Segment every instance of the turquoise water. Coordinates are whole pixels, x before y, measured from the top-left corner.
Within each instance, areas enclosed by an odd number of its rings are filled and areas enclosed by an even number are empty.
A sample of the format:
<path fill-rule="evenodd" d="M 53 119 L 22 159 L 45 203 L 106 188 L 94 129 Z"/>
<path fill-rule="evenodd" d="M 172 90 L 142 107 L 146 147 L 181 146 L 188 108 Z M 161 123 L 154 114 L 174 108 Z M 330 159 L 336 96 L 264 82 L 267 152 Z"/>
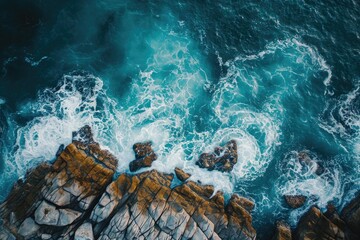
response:
<path fill-rule="evenodd" d="M 213 185 L 227 195 L 236 192 L 255 200 L 254 223 L 260 238 L 267 238 L 265 233 L 273 231 L 274 221 L 283 219 L 294 225 L 310 205 L 315 204 L 324 209 L 330 201 L 340 208 L 360 189 L 360 65 L 359 4 L 354 1 L 333 2 L 307 1 L 256 3 L 224 1 L 220 3 L 185 1 L 108 1 L 54 1 L 47 3 L 40 1 L 24 1 L 20 4 L 4 1 L 0 2 L 1 36 L 0 123 L 1 174 L 0 178 L 1 200 L 6 196 L 14 182 L 39 162 L 53 160 L 59 145 L 71 143 L 71 133 L 86 124 L 92 126 L 97 141 L 119 158 L 119 172 L 128 170 L 128 164 L 134 157 L 131 146 L 136 142 L 151 140 L 159 157 L 152 168 L 171 173 L 177 165 L 193 175 L 192 179 Z M 234 138 L 238 142 L 239 160 L 232 173 L 209 172 L 196 166 L 195 162 L 200 154 Z M 309 204 L 299 209 L 290 211 L 283 202 L 282 194 L 302 194 L 309 197 Z M 313 160 L 311 165 L 302 165 L 297 157 L 304 152 Z M 325 169 L 319 176 L 315 173 L 317 164 Z"/>

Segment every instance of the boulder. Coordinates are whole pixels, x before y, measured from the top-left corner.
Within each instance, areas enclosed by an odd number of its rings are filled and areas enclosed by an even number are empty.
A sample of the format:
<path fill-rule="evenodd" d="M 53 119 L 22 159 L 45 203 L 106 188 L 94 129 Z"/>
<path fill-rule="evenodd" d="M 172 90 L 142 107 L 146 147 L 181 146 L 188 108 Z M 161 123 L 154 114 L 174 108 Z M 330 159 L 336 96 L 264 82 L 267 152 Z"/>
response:
<path fill-rule="evenodd" d="M 213 153 L 204 153 L 200 155 L 199 159 L 196 163 L 199 167 L 204 168 L 206 168 L 211 171 L 216 170 L 224 172 L 230 172 L 233 168 L 234 166 L 237 162 L 238 157 L 237 150 L 237 144 L 235 140 L 230 140 L 232 141 L 227 142 L 224 147 L 217 147 L 215 148 Z"/>
<path fill-rule="evenodd" d="M 181 169 L 176 167 L 175 169 L 175 173 L 177 177 L 180 181 L 185 182 L 187 179 L 191 177 L 192 176 Z"/>
<path fill-rule="evenodd" d="M 151 146 L 151 142 L 146 142 L 144 143 L 137 143 L 133 145 L 133 149 L 135 153 L 135 160 L 132 161 L 129 166 L 130 171 L 134 172 L 142 168 L 147 167 L 151 167 L 153 161 L 157 160 L 157 156 L 153 150 Z"/>
<path fill-rule="evenodd" d="M 308 198 L 302 195 L 284 195 L 284 198 L 286 202 L 290 207 L 295 209 L 303 206 L 305 203 L 307 199 Z"/>

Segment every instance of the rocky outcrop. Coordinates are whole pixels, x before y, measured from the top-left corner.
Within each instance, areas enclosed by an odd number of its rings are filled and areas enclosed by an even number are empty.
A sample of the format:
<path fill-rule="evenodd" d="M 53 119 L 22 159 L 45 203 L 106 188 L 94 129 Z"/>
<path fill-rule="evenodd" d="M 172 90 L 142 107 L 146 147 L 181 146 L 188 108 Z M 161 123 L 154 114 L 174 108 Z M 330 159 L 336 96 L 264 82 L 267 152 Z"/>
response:
<path fill-rule="evenodd" d="M 295 230 L 293 236 L 289 227 L 285 224 L 281 222 L 277 224 L 277 228 L 276 233 L 273 239 L 292 239 L 307 240 L 311 239 L 332 240 L 339 240 L 343 239 L 350 240 L 355 240 L 360 239 L 359 234 L 360 220 L 360 194 L 354 199 L 344 208 L 340 217 L 334 205 L 330 202 L 327 206 L 327 209 L 325 213 L 321 212 L 316 206 L 311 207 L 301 218 Z"/>
<path fill-rule="evenodd" d="M 151 146 L 151 142 L 147 142 L 143 143 L 138 143 L 134 144 L 133 149 L 135 153 L 135 160 L 132 161 L 129 166 L 130 171 L 134 172 L 142 168 L 151 166 L 153 161 L 157 160 L 157 156 L 153 150 Z"/>
<path fill-rule="evenodd" d="M 74 134 L 74 142 L 58 152 L 58 156 L 53 164 L 42 164 L 28 173 L 24 182 L 20 181 L 16 184 L 6 201 L 2 204 L 0 213 L 3 225 L 0 235 L 1 239 L 158 239 L 255 239 L 256 233 L 252 225 L 252 218 L 250 213 L 255 204 L 246 198 L 234 194 L 226 204 L 223 194 L 215 191 L 211 185 L 201 185 L 188 179 L 188 175 L 180 169 L 177 170 L 178 178 L 186 182 L 171 188 L 174 175 L 162 173 L 155 170 L 134 174 L 123 173 L 114 178 L 117 162 L 115 158 L 108 152 L 100 149 L 99 145 L 93 141 L 90 128 L 86 127 Z M 137 157 L 144 158 L 154 155 L 149 144 L 133 146 Z"/>
<path fill-rule="evenodd" d="M 335 208 L 335 206 L 330 203 L 327 207 L 327 211 L 323 214 L 317 207 L 313 207 L 303 216 L 298 224 L 296 232 L 297 239 L 342 239 L 355 240 L 360 239 L 360 233 L 359 229 L 360 225 L 360 199 L 359 195 L 354 199 L 343 209 L 341 217 L 340 217 Z"/>
<path fill-rule="evenodd" d="M 73 134 L 73 142 L 65 147 L 60 147 L 52 164 L 43 163 L 27 173 L 24 181 L 20 180 L 16 183 L 8 197 L 0 206 L 0 239 L 12 240 L 17 239 L 133 239 L 256 239 L 256 232 L 252 225 L 251 213 L 255 204 L 250 200 L 235 194 L 226 202 L 221 192 L 215 192 L 213 186 L 200 184 L 191 180 L 190 175 L 179 168 L 174 169 L 178 181 L 173 185 L 174 174 L 166 174 L 153 170 L 135 174 L 123 173 L 116 173 L 117 161 L 108 151 L 102 150 L 93 138 L 90 127 L 86 126 Z M 337 213 L 334 205 L 329 204 L 324 214 L 314 206 L 302 217 L 292 235 L 289 227 L 283 222 L 278 223 L 274 239 L 282 240 L 295 239 L 359 239 L 360 195 L 359 195 L 343 209 L 341 216 Z M 215 149 L 215 159 L 225 157 L 216 162 L 218 169 L 225 167 L 222 163 L 231 160 L 233 164 L 236 156 L 236 143 L 230 141 L 225 147 Z M 135 155 L 137 160 L 149 158 L 155 161 L 156 157 L 150 143 L 134 144 Z M 301 196 L 291 196 L 290 199 L 296 206 L 305 201 Z"/>
<path fill-rule="evenodd" d="M 80 138 L 74 138 L 73 142 L 62 151 L 52 165 L 42 164 L 27 174 L 26 182 L 18 182 L 14 187 L 8 198 L 1 206 L 1 216 L 6 227 L 19 239 L 25 238 L 26 239 L 37 237 L 51 235 L 51 239 L 65 238 L 73 233 L 87 218 L 88 212 L 96 203 L 100 195 L 111 181 L 117 166 L 117 160 L 107 151 L 101 150 L 98 144 L 92 141 L 92 135 L 89 131 L 89 127 L 86 126 L 74 135 L 82 137 Z"/>
<path fill-rule="evenodd" d="M 176 177 L 181 181 L 183 182 L 190 178 L 191 176 L 191 175 L 185 172 L 181 169 L 176 167 L 175 170 Z"/>
<path fill-rule="evenodd" d="M 284 195 L 284 198 L 286 202 L 290 207 L 295 209 L 301 207 L 305 204 L 307 198 L 305 196 L 301 195 Z"/>
<path fill-rule="evenodd" d="M 351 233 L 349 233 L 349 236 L 353 237 L 354 239 L 356 238 L 352 235 L 356 235 L 360 240 L 360 192 L 358 192 L 357 196 L 344 208 L 341 214 L 341 216 L 343 220 L 346 224 Z"/>
<path fill-rule="evenodd" d="M 297 227 L 296 234 L 296 239 L 326 239 L 330 240 L 334 239 L 345 239 L 345 234 L 343 230 L 329 219 L 316 207 L 312 207 L 300 220 Z"/>
<path fill-rule="evenodd" d="M 291 230 L 290 228 L 285 222 L 279 221 L 278 223 L 277 221 L 275 236 L 274 234 L 273 240 L 292 240 Z"/>
<path fill-rule="evenodd" d="M 224 172 L 230 172 L 233 168 L 234 166 L 237 162 L 238 157 L 237 150 L 237 144 L 235 140 L 231 140 L 223 147 L 217 147 L 215 148 L 213 153 L 205 153 L 201 154 L 199 159 L 196 163 L 199 167 L 204 168 L 206 168 L 211 171 L 212 170 L 216 170 Z"/>

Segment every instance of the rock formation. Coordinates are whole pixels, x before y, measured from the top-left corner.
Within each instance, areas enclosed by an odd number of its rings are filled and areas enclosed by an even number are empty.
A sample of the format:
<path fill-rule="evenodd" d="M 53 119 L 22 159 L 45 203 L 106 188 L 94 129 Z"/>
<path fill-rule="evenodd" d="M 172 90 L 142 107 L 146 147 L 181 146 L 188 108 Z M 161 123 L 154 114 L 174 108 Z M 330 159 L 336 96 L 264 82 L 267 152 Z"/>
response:
<path fill-rule="evenodd" d="M 151 166 L 153 161 L 157 160 L 157 156 L 153 150 L 151 146 L 151 142 L 147 142 L 143 143 L 138 143 L 134 144 L 133 149 L 135 153 L 135 160 L 134 160 L 130 163 L 129 167 L 132 172 L 136 171 L 144 167 L 149 167 Z"/>
<path fill-rule="evenodd" d="M 176 170 L 178 178 L 185 182 L 173 188 L 170 186 L 175 175 L 162 173 L 155 170 L 134 174 L 123 173 L 114 179 L 117 161 L 108 151 L 101 150 L 98 144 L 93 141 L 90 127 L 84 127 L 78 132 L 74 133 L 74 139 L 72 143 L 62 150 L 60 149 L 57 157 L 53 164 L 41 164 L 26 175 L 25 181 L 19 181 L 13 188 L 9 196 L 1 206 L 0 214 L 3 226 L 0 230 L 0 239 L 255 239 L 256 233 L 252 225 L 252 219 L 250 213 L 255 204 L 249 200 L 234 194 L 226 204 L 222 192 L 215 192 L 212 186 L 199 184 L 188 180 L 189 175 L 180 169 Z M 134 145 L 137 159 L 149 157 L 156 160 L 149 144 Z"/>
<path fill-rule="evenodd" d="M 176 167 L 175 169 L 175 173 L 178 179 L 183 182 L 187 180 L 189 178 L 190 178 L 191 175 L 185 172 L 181 169 Z"/>
<path fill-rule="evenodd" d="M 273 240 L 292 240 L 291 230 L 290 228 L 285 222 L 279 221 L 278 223 L 277 221 L 276 231 L 275 236 L 274 234 Z"/>
<path fill-rule="evenodd" d="M 345 234 L 343 230 L 338 226 L 332 222 L 316 207 L 312 207 L 300 220 L 297 227 L 296 234 L 297 239 L 337 239 L 345 239 Z"/>
<path fill-rule="evenodd" d="M 199 167 L 204 168 L 206 168 L 211 171 L 212 170 L 216 170 L 224 172 L 230 172 L 233 168 L 237 161 L 238 156 L 237 151 L 237 144 L 235 140 L 231 140 L 223 147 L 217 147 L 215 148 L 213 153 L 205 153 L 201 154 L 199 159 L 196 163 Z"/>
<path fill-rule="evenodd" d="M 346 225 L 350 231 L 349 236 L 357 235 L 358 239 L 360 239 L 360 192 L 358 192 L 357 196 L 344 208 L 341 214 L 341 216 Z"/>
<path fill-rule="evenodd" d="M 116 173 L 117 161 L 108 151 L 102 150 L 93 138 L 90 127 L 86 126 L 73 134 L 73 142 L 65 147 L 60 147 L 52 164 L 43 163 L 27 173 L 24 181 L 20 180 L 16 183 L 8 197 L 0 206 L 0 239 L 8 240 L 23 239 L 74 239 L 78 240 L 107 239 L 256 239 L 256 232 L 252 225 L 252 218 L 250 214 L 254 207 L 254 203 L 248 199 L 235 194 L 226 202 L 221 192 L 214 192 L 214 186 L 200 184 L 192 181 L 189 174 L 178 168 L 174 171 L 181 184 L 173 187 L 174 174 L 166 174 L 153 170 L 135 174 L 123 173 Z M 348 204 L 339 215 L 333 205 L 329 204 L 325 214 L 314 206 L 301 218 L 296 229 L 292 232 L 285 223 L 279 222 L 273 239 L 281 240 L 298 239 L 324 239 L 328 240 L 339 239 L 360 239 L 360 194 Z M 227 164 L 235 164 L 237 157 L 235 141 L 230 141 L 225 147 L 215 149 L 215 162 L 212 169 L 230 169 Z M 134 144 L 137 170 L 148 165 L 157 158 L 150 143 Z"/>
<path fill-rule="evenodd" d="M 331 204 L 327 205 L 327 210 L 324 214 L 315 206 L 311 207 L 308 211 L 300 220 L 298 224 L 297 228 L 295 232 L 295 239 L 314 239 L 335 240 L 346 239 L 351 240 L 355 240 L 360 239 L 360 233 L 359 229 L 360 225 L 360 194 L 344 208 L 340 217 L 336 211 L 335 207 Z"/>
<path fill-rule="evenodd" d="M 284 198 L 287 204 L 292 208 L 298 208 L 304 205 L 307 198 L 305 196 L 299 195 L 284 195 Z"/>

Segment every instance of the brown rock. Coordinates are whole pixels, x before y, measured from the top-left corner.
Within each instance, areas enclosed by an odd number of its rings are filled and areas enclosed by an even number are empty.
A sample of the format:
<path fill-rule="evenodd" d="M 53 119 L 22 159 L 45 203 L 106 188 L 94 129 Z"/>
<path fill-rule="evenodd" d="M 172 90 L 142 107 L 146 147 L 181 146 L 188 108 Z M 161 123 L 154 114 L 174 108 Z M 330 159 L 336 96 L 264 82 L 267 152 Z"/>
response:
<path fill-rule="evenodd" d="M 190 181 L 171 189 L 172 175 L 163 174 L 154 170 L 152 171 L 139 174 L 132 177 L 125 175 L 120 175 L 116 184 L 109 184 L 114 189 L 111 191 L 107 190 L 105 194 L 111 195 L 105 203 L 118 202 L 117 206 L 113 208 L 113 212 L 106 215 L 113 216 L 108 224 L 101 228 L 101 222 L 93 229 L 96 229 L 95 234 L 100 239 L 114 238 L 135 239 L 143 237 L 147 239 L 171 238 L 172 239 L 189 238 L 220 239 L 253 239 L 256 234 L 251 225 L 251 218 L 248 212 L 237 204 L 235 201 L 225 209 L 223 194 L 218 193 L 212 198 L 214 188 L 208 185 L 202 186 L 194 182 Z M 131 180 L 131 178 L 140 179 L 137 181 Z M 124 188 L 125 183 L 127 187 Z M 93 209 L 96 211 L 97 207 Z"/>
<path fill-rule="evenodd" d="M 360 240 L 360 191 L 355 198 L 346 205 L 342 211 L 341 216 L 342 218 L 345 222 L 352 233 L 349 233 L 349 235 L 353 235 L 357 235 L 356 238 Z M 353 238 L 355 239 L 355 236 Z"/>
<path fill-rule="evenodd" d="M 296 208 L 302 207 L 305 203 L 307 198 L 305 196 L 301 195 L 284 195 L 284 198 L 286 202 L 290 207 L 295 209 Z"/>
<path fill-rule="evenodd" d="M 328 239 L 335 240 L 345 239 L 345 235 L 343 231 L 337 225 L 332 222 L 326 217 L 321 212 L 318 208 L 312 207 L 300 220 L 297 227 L 296 231 L 296 235 L 297 239 L 301 240 L 310 239 Z"/>
<path fill-rule="evenodd" d="M 111 181 L 116 168 L 117 162 L 115 158 L 107 151 L 101 150 L 99 146 L 91 140 L 92 136 L 90 128 L 85 128 L 86 135 L 81 135 L 80 140 L 75 140 L 62 151 L 58 153 L 58 157 L 52 165 L 42 164 L 31 171 L 26 177 L 25 182 L 19 182 L 14 188 L 7 199 L 1 206 L 1 218 L 3 219 L 5 227 L 11 230 L 16 236 L 23 235 L 26 229 L 34 229 L 38 226 L 37 233 L 39 238 L 41 234 L 54 236 L 52 238 L 64 238 L 73 232 L 78 223 L 83 221 L 86 214 L 86 210 L 92 206 L 96 197 L 101 195 L 106 187 Z"/>
<path fill-rule="evenodd" d="M 275 234 L 273 238 L 273 240 L 290 240 L 292 239 L 291 230 L 289 226 L 284 222 L 280 221 L 278 222 L 277 223 L 276 230 Z"/>
<path fill-rule="evenodd" d="M 7 198 L 5 202 L 0 205 L 0 215 L 2 219 L 9 222 L 11 213 L 13 213 L 16 220 L 16 224 L 20 224 L 34 209 L 33 203 L 39 201 L 41 197 L 41 190 L 45 183 L 45 176 L 51 171 L 52 167 L 50 164 L 42 163 L 34 169 L 26 174 L 25 178 L 25 182 L 19 180 L 14 186 L 12 190 Z"/>
<path fill-rule="evenodd" d="M 252 201 L 246 198 L 240 196 L 236 194 L 233 194 L 230 201 L 234 201 L 239 205 L 246 209 L 246 210 L 250 212 L 251 211 L 252 211 L 255 205 Z"/>
<path fill-rule="evenodd" d="M 223 147 L 217 147 L 214 149 L 214 153 L 204 153 L 200 155 L 199 159 L 196 163 L 198 166 L 202 168 L 206 168 L 211 171 L 212 170 L 216 170 L 224 172 L 230 172 L 233 168 L 233 167 L 237 162 L 238 155 L 237 154 L 237 145 L 235 140 L 231 140 Z"/>
<path fill-rule="evenodd" d="M 1 217 L 4 221 L 4 230 L 0 235 L 7 239 L 21 239 L 25 238 L 42 239 L 217 239 L 256 239 L 256 233 L 253 227 L 250 212 L 254 205 L 251 201 L 237 195 L 232 196 L 227 205 L 221 192 L 214 193 L 214 187 L 210 185 L 201 185 L 189 180 L 177 186 L 172 189 L 173 174 L 165 174 L 154 170 L 132 175 L 124 173 L 119 175 L 116 180 L 112 180 L 117 164 L 116 160 L 109 152 L 101 150 L 98 144 L 94 142 L 88 128 L 84 128 L 80 137 L 60 152 L 55 162 L 51 165 L 41 165 L 29 173 L 25 181 L 16 185 L 9 197 L 1 206 Z M 137 158 L 155 157 L 150 144 L 135 144 L 134 149 Z M 181 179 L 185 180 L 190 176 L 179 169 L 174 170 Z"/>
<path fill-rule="evenodd" d="M 151 166 L 153 161 L 157 160 L 157 156 L 153 150 L 151 146 L 151 142 L 146 142 L 144 143 L 138 143 L 134 144 L 133 149 L 135 153 L 135 157 L 136 159 L 131 162 L 129 166 L 131 172 L 132 171 L 133 172 L 145 167 L 149 167 Z"/>
<path fill-rule="evenodd" d="M 176 167 L 175 169 L 175 173 L 178 179 L 183 182 L 187 180 L 187 179 L 191 177 L 191 175 L 185 172 L 181 169 Z"/>
<path fill-rule="evenodd" d="M 332 203 L 328 203 L 327 208 L 327 210 L 324 214 L 328 219 L 344 231 L 346 227 L 346 226 L 345 222 L 341 219 L 337 211 L 336 212 L 336 208 Z"/>

